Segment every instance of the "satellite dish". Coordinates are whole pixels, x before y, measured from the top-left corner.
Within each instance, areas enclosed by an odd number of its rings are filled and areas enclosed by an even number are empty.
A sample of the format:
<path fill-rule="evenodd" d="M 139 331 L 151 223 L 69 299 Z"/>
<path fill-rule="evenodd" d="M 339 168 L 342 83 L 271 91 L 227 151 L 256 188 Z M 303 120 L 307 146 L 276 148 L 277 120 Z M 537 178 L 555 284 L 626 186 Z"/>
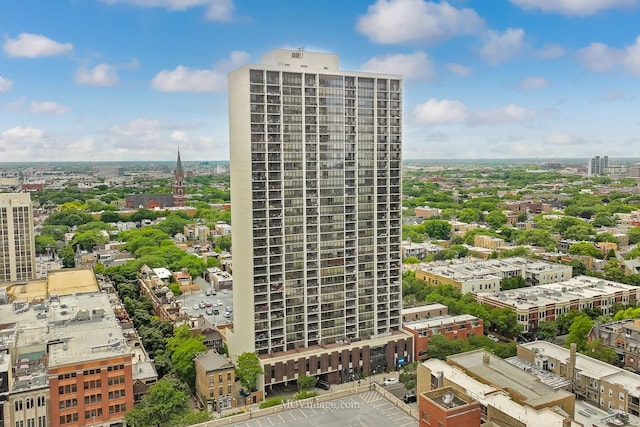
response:
<path fill-rule="evenodd" d="M 443 403 L 447 405 L 451 404 L 452 403 L 454 398 L 454 394 L 450 391 L 449 391 L 443 395 Z"/>

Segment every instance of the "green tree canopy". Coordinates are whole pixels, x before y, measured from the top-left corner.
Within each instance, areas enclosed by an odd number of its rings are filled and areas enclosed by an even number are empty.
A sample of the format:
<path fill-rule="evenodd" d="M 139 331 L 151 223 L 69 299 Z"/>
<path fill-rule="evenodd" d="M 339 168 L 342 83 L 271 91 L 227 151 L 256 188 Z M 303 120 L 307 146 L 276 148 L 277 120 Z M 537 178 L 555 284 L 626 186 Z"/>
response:
<path fill-rule="evenodd" d="M 197 354 L 206 351 L 206 347 L 203 343 L 204 335 L 198 335 L 194 336 L 190 330 L 188 323 L 175 328 L 173 336 L 167 339 L 167 352 L 171 355 L 172 369 L 176 376 L 192 387 L 195 385 L 195 380 L 196 374 L 193 360 Z"/>
<path fill-rule="evenodd" d="M 151 386 L 145 395 L 141 398 L 141 403 L 130 410 L 125 416 L 126 424 L 137 427 L 168 426 L 175 426 L 181 424 L 181 419 L 188 413 L 188 396 L 177 381 L 166 377 Z"/>
<path fill-rule="evenodd" d="M 596 246 L 589 242 L 578 242 L 571 245 L 568 250 L 568 253 L 572 255 L 579 255 L 590 256 L 600 258 L 601 254 Z"/>
<path fill-rule="evenodd" d="M 613 364 L 618 360 L 618 356 L 616 352 L 613 348 L 605 346 L 600 339 L 596 339 L 586 343 L 586 347 L 582 353 L 590 357 L 600 360 L 609 364 Z"/>
<path fill-rule="evenodd" d="M 587 336 L 593 327 L 593 323 L 591 319 L 585 314 L 581 312 L 581 313 L 576 316 L 571 324 L 565 345 L 568 347 L 572 343 L 576 343 L 578 351 L 582 351 L 586 349 L 587 340 Z"/>
<path fill-rule="evenodd" d="M 264 374 L 264 371 L 261 366 L 259 358 L 255 353 L 249 352 L 245 352 L 238 356 L 238 360 L 236 366 L 236 375 L 239 379 L 242 385 L 249 391 L 255 391 L 257 382 L 258 375 Z"/>
<path fill-rule="evenodd" d="M 449 240 L 450 234 L 451 226 L 448 221 L 442 220 L 434 219 L 432 220 L 427 220 L 422 223 L 425 232 L 429 237 L 440 240 Z"/>

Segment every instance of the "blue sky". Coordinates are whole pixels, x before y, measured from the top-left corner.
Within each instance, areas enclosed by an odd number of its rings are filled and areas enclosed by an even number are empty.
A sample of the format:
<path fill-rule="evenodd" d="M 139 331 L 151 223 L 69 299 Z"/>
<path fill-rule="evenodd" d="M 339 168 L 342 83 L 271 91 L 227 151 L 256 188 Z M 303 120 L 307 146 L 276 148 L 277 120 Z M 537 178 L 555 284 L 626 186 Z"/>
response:
<path fill-rule="evenodd" d="M 228 160 L 228 141 L 226 73 L 242 64 L 259 62 L 261 55 L 275 48 L 298 48 L 337 53 L 343 69 L 400 73 L 404 75 L 404 159 L 452 158 L 581 157 L 604 155 L 637 158 L 640 146 L 640 0 L 376 0 L 22 0 L 0 2 L 0 161 L 167 160 L 174 160 L 179 145 L 184 161 Z"/>

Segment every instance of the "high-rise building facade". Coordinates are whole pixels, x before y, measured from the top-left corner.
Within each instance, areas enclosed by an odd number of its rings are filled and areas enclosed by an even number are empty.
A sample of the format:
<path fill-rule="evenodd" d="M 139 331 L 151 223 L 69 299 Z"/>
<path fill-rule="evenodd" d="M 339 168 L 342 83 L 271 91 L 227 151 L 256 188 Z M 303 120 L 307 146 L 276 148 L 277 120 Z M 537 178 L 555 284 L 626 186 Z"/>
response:
<path fill-rule="evenodd" d="M 2 193 L 0 197 L 0 282 L 25 281 L 35 279 L 36 275 L 35 244 L 33 210 L 29 193 Z"/>
<path fill-rule="evenodd" d="M 588 176 L 597 175 L 605 175 L 609 166 L 609 160 L 608 156 L 595 156 L 594 158 L 590 158 L 588 165 Z"/>
<path fill-rule="evenodd" d="M 284 368 L 289 374 L 282 375 L 275 366 L 266 375 L 266 383 L 296 374 L 349 370 L 369 369 L 369 364 L 397 365 L 397 357 L 404 358 L 404 352 L 382 348 L 377 362 L 373 353 L 364 354 L 356 344 L 401 334 L 401 142 L 402 91 L 401 76 L 338 70 L 338 55 L 278 49 L 265 55 L 260 65 L 247 65 L 229 74 L 231 174 L 234 274 L 234 327 L 228 338 L 231 352 L 256 351 L 266 365 L 269 358 L 294 350 L 345 346 L 349 348 L 349 364 L 337 357 L 324 362 L 306 360 L 306 368 Z"/>

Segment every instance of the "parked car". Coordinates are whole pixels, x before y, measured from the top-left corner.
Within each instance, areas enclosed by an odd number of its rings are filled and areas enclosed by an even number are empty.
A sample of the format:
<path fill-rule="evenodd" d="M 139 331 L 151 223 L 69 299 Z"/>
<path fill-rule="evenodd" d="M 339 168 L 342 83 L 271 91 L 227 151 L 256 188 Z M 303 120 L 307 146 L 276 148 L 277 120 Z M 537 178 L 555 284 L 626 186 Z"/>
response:
<path fill-rule="evenodd" d="M 223 305 L 220 299 L 217 299 L 219 300 L 215 300 L 217 301 L 215 302 L 217 306 L 221 306 Z"/>
<path fill-rule="evenodd" d="M 213 315 L 214 313 L 213 309 L 209 308 L 208 307 L 205 311 L 206 314 L 209 315 Z"/>
<path fill-rule="evenodd" d="M 330 389 L 330 385 L 327 381 L 321 380 L 317 380 L 316 383 L 316 387 L 324 390 L 328 390 Z"/>
<path fill-rule="evenodd" d="M 492 334 L 488 334 L 487 337 L 493 341 L 495 342 L 499 342 L 500 341 L 499 338 Z"/>
<path fill-rule="evenodd" d="M 200 306 L 197 304 L 193 306 L 193 309 L 196 310 L 200 309 Z"/>
<path fill-rule="evenodd" d="M 207 289 L 205 292 L 206 297 L 207 296 L 211 296 L 211 290 Z"/>
<path fill-rule="evenodd" d="M 206 308 L 208 308 L 212 307 L 212 303 L 210 302 L 206 302 L 205 305 Z"/>
<path fill-rule="evenodd" d="M 231 316 L 231 313 L 229 312 L 225 312 L 223 315 L 223 317 L 228 318 L 232 317 Z"/>
<path fill-rule="evenodd" d="M 230 292 L 226 289 L 223 289 L 222 292 L 223 294 L 227 294 Z"/>
<path fill-rule="evenodd" d="M 396 378 L 384 378 L 383 381 L 383 385 L 386 386 L 394 385 L 399 383 L 398 379 Z"/>
<path fill-rule="evenodd" d="M 206 308 L 206 306 L 204 302 L 200 302 L 199 304 L 199 308 L 202 309 Z"/>
<path fill-rule="evenodd" d="M 411 392 L 403 396 L 403 401 L 406 403 L 412 403 L 417 401 L 417 397 L 414 392 Z"/>
<path fill-rule="evenodd" d="M 218 309 L 213 309 L 213 313 L 214 315 L 218 315 L 220 314 Z"/>
<path fill-rule="evenodd" d="M 233 312 L 233 308 L 231 306 L 227 306 L 225 310 L 225 312 L 231 313 Z"/>

